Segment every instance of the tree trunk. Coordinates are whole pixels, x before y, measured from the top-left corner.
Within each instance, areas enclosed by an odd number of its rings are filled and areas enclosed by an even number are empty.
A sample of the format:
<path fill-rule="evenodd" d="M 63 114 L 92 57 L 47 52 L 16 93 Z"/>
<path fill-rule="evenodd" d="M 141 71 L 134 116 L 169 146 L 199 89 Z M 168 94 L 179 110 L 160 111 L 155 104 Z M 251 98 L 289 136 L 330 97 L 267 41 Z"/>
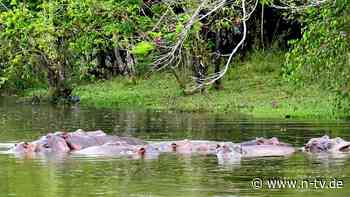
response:
<path fill-rule="evenodd" d="M 119 74 L 124 74 L 125 70 L 125 63 L 124 63 L 120 53 L 120 49 L 116 47 L 114 49 L 114 53 L 116 60 L 118 66 Z"/>
<path fill-rule="evenodd" d="M 127 53 L 126 56 L 126 63 L 127 61 L 126 67 L 127 73 L 129 76 L 133 76 L 135 74 L 135 70 L 134 65 L 135 64 L 134 59 L 128 50 L 125 52 Z"/>
<path fill-rule="evenodd" d="M 261 19 L 261 33 L 260 31 L 261 37 L 261 44 L 263 51 L 264 49 L 264 4 L 262 4 Z"/>
<path fill-rule="evenodd" d="M 220 39 L 221 41 L 220 35 L 220 31 L 217 31 L 216 34 L 216 50 L 217 54 L 215 54 L 213 60 L 214 58 L 214 70 L 215 74 L 216 72 L 220 72 L 220 66 L 221 62 L 220 53 Z M 213 85 L 216 90 L 219 90 L 223 88 L 222 86 L 221 79 L 217 79 L 214 83 Z"/>
<path fill-rule="evenodd" d="M 221 60 L 220 55 L 215 55 L 214 60 L 214 70 L 215 74 L 216 72 L 220 72 L 220 68 Z M 216 90 L 220 90 L 223 89 L 222 82 L 221 84 L 221 79 L 216 80 L 213 84 L 213 86 Z"/>
<path fill-rule="evenodd" d="M 71 97 L 72 89 L 68 84 L 66 81 L 66 78 L 64 70 L 64 66 L 60 65 L 56 67 L 54 66 L 48 66 L 48 75 L 47 75 L 49 87 L 49 96 L 52 97 L 53 101 L 55 101 L 60 98 L 67 99 L 68 99 L 70 95 Z"/>

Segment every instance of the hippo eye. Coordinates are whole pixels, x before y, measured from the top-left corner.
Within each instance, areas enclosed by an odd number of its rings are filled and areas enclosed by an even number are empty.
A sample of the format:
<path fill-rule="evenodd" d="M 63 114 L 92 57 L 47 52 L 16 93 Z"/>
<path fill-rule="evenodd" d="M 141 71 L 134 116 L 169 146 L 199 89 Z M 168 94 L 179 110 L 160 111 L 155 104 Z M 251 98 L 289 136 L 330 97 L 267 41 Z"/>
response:
<path fill-rule="evenodd" d="M 339 149 L 339 151 L 343 151 L 343 152 L 347 151 L 350 146 L 350 145 L 346 145 L 348 146 L 344 146 Z"/>
<path fill-rule="evenodd" d="M 218 143 L 216 146 L 217 149 L 221 147 Z"/>
<path fill-rule="evenodd" d="M 323 151 L 328 150 L 324 147 L 317 146 L 317 148 L 319 151 Z"/>
<path fill-rule="evenodd" d="M 139 151 L 139 153 L 143 155 L 146 151 L 145 148 L 140 148 Z"/>
<path fill-rule="evenodd" d="M 24 142 L 23 144 L 23 148 L 28 148 L 29 144 L 28 142 Z"/>
<path fill-rule="evenodd" d="M 172 151 L 176 151 L 177 145 L 176 143 L 172 143 L 171 145 Z"/>

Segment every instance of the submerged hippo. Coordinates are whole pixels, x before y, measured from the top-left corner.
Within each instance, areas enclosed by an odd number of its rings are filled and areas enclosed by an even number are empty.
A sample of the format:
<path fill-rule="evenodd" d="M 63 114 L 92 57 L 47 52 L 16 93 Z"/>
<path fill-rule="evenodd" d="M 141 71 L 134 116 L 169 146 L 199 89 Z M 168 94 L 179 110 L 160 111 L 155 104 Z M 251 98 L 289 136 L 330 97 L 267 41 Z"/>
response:
<path fill-rule="evenodd" d="M 63 133 L 57 134 L 62 137 L 71 148 L 73 150 L 80 150 L 89 147 L 102 145 L 109 142 L 125 142 L 126 144 L 135 145 L 142 145 L 146 144 L 146 142 L 136 138 L 130 137 L 124 137 L 114 136 L 108 135 L 102 131 L 101 130 L 95 131 L 86 132 L 82 130 L 77 130 L 76 132 L 68 133 Z"/>
<path fill-rule="evenodd" d="M 19 154 L 49 153 L 66 153 L 81 150 L 89 147 L 96 146 L 100 146 L 107 143 L 114 142 L 122 142 L 131 145 L 143 145 L 147 144 L 146 142 L 136 138 L 128 137 L 121 137 L 108 135 L 102 131 L 96 131 L 86 132 L 82 130 L 78 130 L 75 132 L 68 133 L 66 132 L 62 132 L 50 133 L 47 135 L 42 137 L 38 140 L 29 143 L 27 142 L 22 142 L 14 146 L 10 151 Z"/>
<path fill-rule="evenodd" d="M 294 148 L 289 144 L 280 141 L 275 137 L 273 137 L 269 139 L 263 138 L 255 138 L 257 139 L 251 141 L 245 142 L 239 144 L 240 146 L 242 157 L 260 157 L 287 156 L 292 154 L 295 152 L 295 148 Z"/>
<path fill-rule="evenodd" d="M 290 145 L 279 141 L 277 138 L 274 137 L 269 139 L 263 138 L 257 138 L 254 140 L 249 141 L 236 144 L 230 142 L 228 143 L 223 143 L 219 144 L 217 148 L 216 153 L 218 160 L 233 160 L 231 159 L 237 160 L 241 158 L 264 157 L 272 157 L 287 156 L 293 154 L 296 150 Z"/>
<path fill-rule="evenodd" d="M 350 152 L 350 142 L 346 141 L 341 138 L 337 137 L 338 138 L 330 138 L 329 136 L 325 135 L 324 136 L 317 138 L 313 138 L 309 140 L 307 144 L 303 147 L 303 151 L 313 153 L 341 153 Z"/>
<path fill-rule="evenodd" d="M 15 145 L 8 151 L 18 156 L 23 157 L 32 157 L 41 155 L 52 154 L 56 154 L 54 155 L 68 153 L 70 149 L 70 148 L 65 141 L 65 140 L 58 136 L 51 134 L 46 135 L 48 136 L 44 136 L 38 140 L 29 143 L 27 142 L 21 142 Z"/>
<path fill-rule="evenodd" d="M 154 143 L 150 143 L 159 150 L 159 152 L 165 153 L 168 152 L 175 152 L 181 154 L 195 154 L 208 155 L 212 154 L 215 155 L 218 142 L 213 141 L 195 140 L 189 140 L 185 139 L 187 140 L 173 141 L 162 142 Z"/>
<path fill-rule="evenodd" d="M 217 145 L 216 150 L 216 155 L 219 164 L 230 163 L 239 163 L 241 159 L 242 153 L 241 147 L 239 144 L 235 144 L 231 142 L 225 142 Z"/>
<path fill-rule="evenodd" d="M 133 145 L 129 144 L 124 141 L 119 141 L 121 142 L 111 142 L 98 146 L 94 146 L 90 147 L 77 151 L 74 152 L 74 154 L 86 155 L 87 156 L 118 156 L 122 157 L 124 156 L 134 158 L 155 158 L 159 156 L 159 152 L 158 149 L 149 144 L 145 145 Z"/>

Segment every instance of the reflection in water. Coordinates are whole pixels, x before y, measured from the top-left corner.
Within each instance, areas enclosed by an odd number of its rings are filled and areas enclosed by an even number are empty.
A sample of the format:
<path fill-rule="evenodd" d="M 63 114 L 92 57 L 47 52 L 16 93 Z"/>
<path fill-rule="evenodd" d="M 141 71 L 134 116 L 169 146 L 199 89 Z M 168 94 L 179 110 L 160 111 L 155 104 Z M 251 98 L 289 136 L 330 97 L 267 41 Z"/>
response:
<path fill-rule="evenodd" d="M 215 156 L 184 156 L 173 154 L 164 154 L 155 159 L 147 160 L 129 160 L 124 158 L 102 157 L 87 157 L 67 155 L 63 156 L 39 157 L 28 159 L 20 159 L 10 154 L 0 153 L 0 196 L 52 197 L 61 196 L 161 196 L 261 196 L 347 196 L 350 192 L 350 168 L 348 155 L 311 155 L 299 152 L 289 157 L 279 158 L 266 158 L 244 159 L 237 163 L 231 164 L 218 164 Z M 350 140 L 349 132 L 350 122 L 341 121 L 331 122 L 308 121 L 302 120 L 282 120 L 252 119 L 238 114 L 199 114 L 163 112 L 114 110 L 104 110 L 75 106 L 52 106 L 46 105 L 34 106 L 15 103 L 14 99 L 0 99 L 0 151 L 6 150 L 8 146 L 20 141 L 31 141 L 50 131 L 65 130 L 71 131 L 81 128 L 85 130 L 92 130 L 101 129 L 111 134 L 139 137 L 148 140 L 196 139 L 241 142 L 259 137 L 270 137 L 275 136 L 295 146 L 301 146 L 312 137 L 320 136 L 327 134 L 333 137 L 337 136 Z M 257 177 L 290 177 L 296 179 L 302 179 L 306 177 L 333 177 L 344 180 L 344 188 L 336 190 L 319 190 L 311 189 L 301 192 L 295 189 L 256 190 L 251 187 L 251 180 Z"/>

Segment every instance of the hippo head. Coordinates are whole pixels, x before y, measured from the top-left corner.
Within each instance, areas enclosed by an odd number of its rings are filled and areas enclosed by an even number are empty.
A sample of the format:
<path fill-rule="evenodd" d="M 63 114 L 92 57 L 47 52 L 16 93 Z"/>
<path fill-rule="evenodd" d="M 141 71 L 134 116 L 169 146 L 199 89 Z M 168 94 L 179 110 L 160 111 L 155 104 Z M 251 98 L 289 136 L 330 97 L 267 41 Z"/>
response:
<path fill-rule="evenodd" d="M 219 154 L 225 155 L 226 154 L 237 154 L 235 153 L 240 154 L 242 151 L 241 146 L 233 144 L 234 143 L 229 142 L 227 143 L 225 143 L 217 144 L 216 148 L 216 152 L 217 156 Z"/>
<path fill-rule="evenodd" d="M 14 147 L 10 150 L 13 152 L 17 154 L 31 154 L 35 152 L 36 151 L 36 147 L 35 144 L 26 142 L 21 142 L 19 143 L 14 145 Z"/>
<path fill-rule="evenodd" d="M 217 145 L 216 150 L 216 154 L 219 164 L 222 164 L 227 162 L 231 163 L 235 163 L 241 160 L 242 147 L 240 145 L 236 145 L 230 142 L 228 143 L 222 143 Z"/>
<path fill-rule="evenodd" d="M 329 150 L 331 147 L 332 142 L 329 136 L 325 135 L 325 136 L 318 138 L 314 138 L 310 139 L 306 145 L 304 146 L 304 150 L 307 152 L 317 153 L 321 152 L 325 152 Z"/>
<path fill-rule="evenodd" d="M 58 136 L 61 137 L 65 142 L 71 151 L 72 150 L 81 150 L 82 148 L 81 143 L 82 145 L 82 140 L 85 139 L 80 136 L 81 134 L 74 133 L 76 134 L 72 135 L 74 134 L 70 134 L 66 132 L 63 133 Z"/>
<path fill-rule="evenodd" d="M 46 136 L 47 142 L 48 143 L 42 146 L 52 152 L 69 152 L 71 149 L 67 143 L 65 139 L 59 136 L 51 134 L 49 134 Z"/>
<path fill-rule="evenodd" d="M 155 147 L 151 145 L 146 145 L 144 146 L 138 147 L 137 150 L 137 155 L 142 158 L 156 158 L 158 157 L 160 153 L 158 149 Z"/>
<path fill-rule="evenodd" d="M 332 139 L 332 143 L 331 150 L 334 151 L 345 152 L 349 152 L 350 150 L 350 142 L 348 142 L 344 140 L 341 138 L 337 137 L 337 138 Z"/>
<path fill-rule="evenodd" d="M 172 152 L 176 152 L 186 154 L 192 153 L 193 149 L 193 145 L 190 140 L 184 139 L 186 140 L 177 141 L 173 142 L 170 144 Z"/>
<path fill-rule="evenodd" d="M 318 138 L 313 138 L 304 146 L 304 150 L 307 152 L 315 153 L 326 152 L 346 152 L 350 151 L 350 142 L 348 142 L 340 138 L 336 138 L 332 139 L 328 137 L 330 136 L 325 135 L 325 136 Z"/>

